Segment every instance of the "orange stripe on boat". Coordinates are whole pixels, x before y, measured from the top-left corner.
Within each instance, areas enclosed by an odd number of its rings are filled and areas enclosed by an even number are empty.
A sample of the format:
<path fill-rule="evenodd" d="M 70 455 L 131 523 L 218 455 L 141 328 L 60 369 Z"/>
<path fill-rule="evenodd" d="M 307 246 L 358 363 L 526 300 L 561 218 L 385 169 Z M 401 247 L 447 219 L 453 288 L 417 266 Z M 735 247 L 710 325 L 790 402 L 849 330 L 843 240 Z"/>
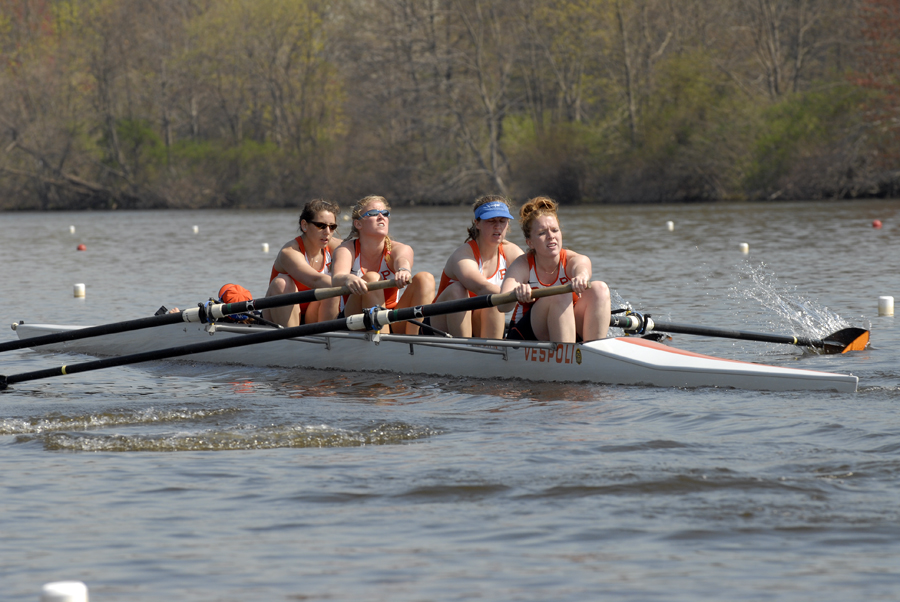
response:
<path fill-rule="evenodd" d="M 753 363 L 751 362 L 745 362 L 738 360 L 734 360 L 701 354 L 667 346 L 658 342 L 646 339 L 634 337 L 618 337 L 618 340 L 629 343 L 675 354 L 706 359 L 736 363 Z"/>

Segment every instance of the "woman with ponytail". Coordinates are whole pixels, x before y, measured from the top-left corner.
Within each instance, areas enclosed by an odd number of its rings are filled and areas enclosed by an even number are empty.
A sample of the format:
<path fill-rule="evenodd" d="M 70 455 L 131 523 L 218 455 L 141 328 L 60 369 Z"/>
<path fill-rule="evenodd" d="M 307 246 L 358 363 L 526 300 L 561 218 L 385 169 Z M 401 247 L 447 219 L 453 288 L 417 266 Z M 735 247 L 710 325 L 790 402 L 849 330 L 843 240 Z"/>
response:
<path fill-rule="evenodd" d="M 280 249 L 272 268 L 266 297 L 332 286 L 332 253 L 341 241 L 333 236 L 337 229 L 337 216 L 340 212 L 339 206 L 332 202 L 316 198 L 305 205 L 299 217 L 299 228 L 302 234 L 289 241 Z M 263 318 L 286 327 L 334 319 L 338 312 L 338 299 L 325 300 L 263 310 Z"/>
<path fill-rule="evenodd" d="M 432 303 L 436 284 L 433 275 L 428 272 L 412 273 L 414 254 L 411 246 L 392 240 L 389 236 L 390 207 L 382 196 L 367 196 L 356 203 L 351 215 L 353 225 L 348 237 L 336 250 L 334 256 L 334 286 L 348 286 L 351 292 L 342 300 L 344 316 L 360 313 L 363 308 L 381 306 L 389 309 L 410 307 Z M 372 291 L 368 291 L 368 284 L 376 281 L 394 279 L 399 287 Z M 419 327 L 403 322 L 392 325 L 393 332 L 401 334 L 417 334 Z M 405 292 L 401 297 L 398 290 L 404 288 Z"/>
<path fill-rule="evenodd" d="M 468 230 L 468 239 L 455 250 L 446 263 L 442 273 L 436 301 L 448 301 L 483 295 L 499 293 L 508 266 L 523 253 L 521 248 L 505 239 L 512 216 L 507 198 L 496 195 L 480 197 L 473 205 L 474 219 Z M 505 325 L 504 315 L 493 308 L 430 317 L 431 325 L 456 337 L 502 338 Z"/>
<path fill-rule="evenodd" d="M 507 339 L 538 340 L 566 343 L 604 339 L 607 335 L 610 317 L 610 298 L 608 286 L 603 281 L 591 281 L 592 267 L 589 257 L 564 248 L 557 211 L 558 203 L 546 197 L 537 197 L 527 202 L 520 210 L 520 222 L 529 250 L 510 265 L 503 283 L 502 292 L 515 291 L 517 299 Z M 546 297 L 533 301 L 530 293 L 534 289 L 571 283 L 574 293 Z M 499 311 L 508 311 L 511 305 L 498 307 Z"/>

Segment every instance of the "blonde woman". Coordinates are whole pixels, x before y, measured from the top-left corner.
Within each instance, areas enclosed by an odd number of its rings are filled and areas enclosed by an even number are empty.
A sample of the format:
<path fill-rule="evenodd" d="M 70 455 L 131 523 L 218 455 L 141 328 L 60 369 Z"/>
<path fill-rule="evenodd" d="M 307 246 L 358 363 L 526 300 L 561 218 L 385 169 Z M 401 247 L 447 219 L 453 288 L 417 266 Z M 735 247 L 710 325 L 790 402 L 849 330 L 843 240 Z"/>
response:
<path fill-rule="evenodd" d="M 502 292 L 516 291 L 516 299 L 508 339 L 535 340 L 571 343 L 581 340 L 588 341 L 606 338 L 610 317 L 610 298 L 608 286 L 603 281 L 591 281 L 592 266 L 589 258 L 563 247 L 562 231 L 559 222 L 556 202 L 546 197 L 537 197 L 527 202 L 520 210 L 520 220 L 528 251 L 510 265 L 503 283 Z M 572 294 L 550 296 L 531 301 L 531 291 L 535 289 L 571 283 L 573 288 Z M 511 306 L 500 306 L 500 311 L 508 311 Z"/>
<path fill-rule="evenodd" d="M 316 198 L 305 205 L 299 217 L 299 227 L 301 235 L 286 243 L 277 254 L 272 268 L 266 297 L 332 286 L 332 254 L 341 241 L 333 236 L 338 226 L 337 219 L 340 209 L 335 203 Z M 286 327 L 334 319 L 338 314 L 339 300 L 335 298 L 290 306 L 280 307 L 263 310 L 263 318 Z"/>
<path fill-rule="evenodd" d="M 508 199 L 497 195 L 490 195 L 479 198 L 473 205 L 474 219 L 468 230 L 468 239 L 456 249 L 446 262 L 442 273 L 436 301 L 448 301 L 483 295 L 499 293 L 508 268 L 523 252 L 521 248 L 506 239 L 510 221 L 514 219 Z M 458 312 L 429 318 L 431 325 L 456 337 L 502 338 L 505 325 L 505 316 L 493 307 L 469 312 Z"/>
<path fill-rule="evenodd" d="M 343 299 L 343 315 L 359 314 L 363 308 L 382 306 L 389 309 L 410 307 L 432 303 L 436 284 L 433 275 L 427 272 L 412 273 L 414 254 L 410 246 L 391 239 L 389 235 L 390 207 L 382 196 L 368 196 L 358 201 L 354 207 L 351 216 L 353 225 L 348 237 L 336 250 L 334 256 L 334 286 L 347 286 L 352 293 Z M 418 334 L 418 326 L 403 322 L 391 326 L 393 332 L 400 334 Z M 369 291 L 368 284 L 376 281 L 394 279 L 399 287 Z M 400 296 L 399 289 L 405 289 L 404 293 Z"/>

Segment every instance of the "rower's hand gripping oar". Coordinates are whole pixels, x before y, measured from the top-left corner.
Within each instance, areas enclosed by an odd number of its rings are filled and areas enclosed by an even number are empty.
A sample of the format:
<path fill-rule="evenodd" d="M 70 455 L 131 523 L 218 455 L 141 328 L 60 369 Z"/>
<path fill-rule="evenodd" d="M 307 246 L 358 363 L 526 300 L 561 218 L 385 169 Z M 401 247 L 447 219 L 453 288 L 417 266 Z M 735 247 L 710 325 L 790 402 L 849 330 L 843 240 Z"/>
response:
<path fill-rule="evenodd" d="M 257 334 L 250 334 L 130 355 L 108 358 L 77 364 L 6 376 L 0 374 L 0 391 L 15 383 L 149 361 L 179 357 L 192 354 L 219 350 L 343 330 L 375 330 L 392 323 L 463 311 L 477 310 L 516 302 L 515 290 L 508 293 L 488 295 L 436 303 L 428 305 L 397 309 L 371 308 L 360 314 L 351 315 L 346 318 L 265 331 Z M 571 284 L 532 290 L 532 299 L 572 292 Z M 247 310 L 240 310 L 235 313 L 242 313 Z"/>
<path fill-rule="evenodd" d="M 846 328 L 833 333 L 822 339 L 803 337 L 722 329 L 701 326 L 656 322 L 648 315 L 642 315 L 638 313 L 627 313 L 623 315 L 612 315 L 609 326 L 623 328 L 627 333 L 642 334 L 652 331 L 736 339 L 792 345 L 820 349 L 829 354 L 843 353 L 865 349 L 869 342 L 869 331 L 859 328 Z"/>
<path fill-rule="evenodd" d="M 364 310 L 363 314 L 351 317 L 363 320 L 364 329 L 369 330 L 379 330 L 386 325 L 401 321 L 419 321 L 427 317 L 465 311 L 470 311 L 509 304 L 517 301 L 517 296 L 515 290 L 505 293 L 500 293 L 450 301 L 434 303 L 427 305 L 408 308 L 389 310 L 375 307 Z M 572 292 L 572 284 L 568 284 L 531 290 L 531 297 L 534 301 L 540 298 Z M 351 330 L 359 330 L 363 328 L 347 327 Z"/>
<path fill-rule="evenodd" d="M 30 348 L 69 341 L 183 322 L 196 323 L 209 323 L 229 315 L 246 313 L 252 311 L 311 302 L 348 294 L 351 292 L 347 286 L 314 289 L 241 302 L 226 304 L 205 303 L 196 307 L 177 312 L 67 331 L 43 336 L 0 343 L 0 352 L 30 347 Z M 379 290 L 398 286 L 393 279 L 367 283 L 368 290 Z"/>

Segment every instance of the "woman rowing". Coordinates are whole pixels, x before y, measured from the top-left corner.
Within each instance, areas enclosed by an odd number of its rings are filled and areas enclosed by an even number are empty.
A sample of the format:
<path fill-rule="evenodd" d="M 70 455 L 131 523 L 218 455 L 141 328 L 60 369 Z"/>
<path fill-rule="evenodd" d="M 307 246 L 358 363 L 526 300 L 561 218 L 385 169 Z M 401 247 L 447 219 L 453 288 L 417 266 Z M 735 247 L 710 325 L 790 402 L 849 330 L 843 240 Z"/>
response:
<path fill-rule="evenodd" d="M 273 265 L 266 297 L 332 286 L 332 254 L 341 241 L 333 236 L 338 226 L 336 217 L 340 212 L 339 206 L 329 201 L 316 198 L 305 205 L 299 217 L 299 227 L 301 235 L 286 243 L 279 251 Z M 335 298 L 263 310 L 263 318 L 286 327 L 334 319 L 337 315 L 339 298 Z"/>
<path fill-rule="evenodd" d="M 589 257 L 564 248 L 557 211 L 558 203 L 546 197 L 538 197 L 529 201 L 520 209 L 520 221 L 529 251 L 515 260 L 507 271 L 502 287 L 502 292 L 515 291 L 517 299 L 507 339 L 538 340 L 570 343 L 579 340 L 588 341 L 606 338 L 610 317 L 610 297 L 607 285 L 601 281 L 591 281 L 592 267 Z M 532 302 L 530 292 L 534 289 L 566 284 L 571 282 L 573 293 L 544 297 Z M 508 311 L 511 305 L 499 307 L 500 311 Z"/>
<path fill-rule="evenodd" d="M 382 196 L 368 196 L 357 202 L 352 212 L 352 228 L 347 239 L 336 250 L 334 256 L 334 286 L 348 286 L 351 294 L 344 298 L 343 315 L 359 314 L 363 308 L 379 306 L 389 309 L 410 307 L 428 304 L 434 299 L 435 283 L 433 275 L 428 272 L 412 273 L 414 254 L 410 246 L 391 239 L 389 233 L 390 207 Z M 404 322 L 395 324 L 391 327 L 393 332 L 401 334 L 417 334 L 418 326 Z M 367 285 L 380 280 L 394 279 L 398 287 L 370 291 Z M 399 291 L 407 288 L 401 297 Z"/>
<path fill-rule="evenodd" d="M 447 260 L 442 273 L 436 301 L 448 301 L 483 295 L 499 293 L 508 267 L 514 261 L 523 254 L 522 248 L 504 239 L 508 231 L 510 220 L 514 219 L 509 210 L 509 202 L 503 196 L 490 195 L 479 198 L 473 205 L 474 219 L 468 230 L 468 238 Z M 502 338 L 505 325 L 505 315 L 492 308 L 466 312 L 462 312 L 430 317 L 431 326 L 457 337 Z"/>

